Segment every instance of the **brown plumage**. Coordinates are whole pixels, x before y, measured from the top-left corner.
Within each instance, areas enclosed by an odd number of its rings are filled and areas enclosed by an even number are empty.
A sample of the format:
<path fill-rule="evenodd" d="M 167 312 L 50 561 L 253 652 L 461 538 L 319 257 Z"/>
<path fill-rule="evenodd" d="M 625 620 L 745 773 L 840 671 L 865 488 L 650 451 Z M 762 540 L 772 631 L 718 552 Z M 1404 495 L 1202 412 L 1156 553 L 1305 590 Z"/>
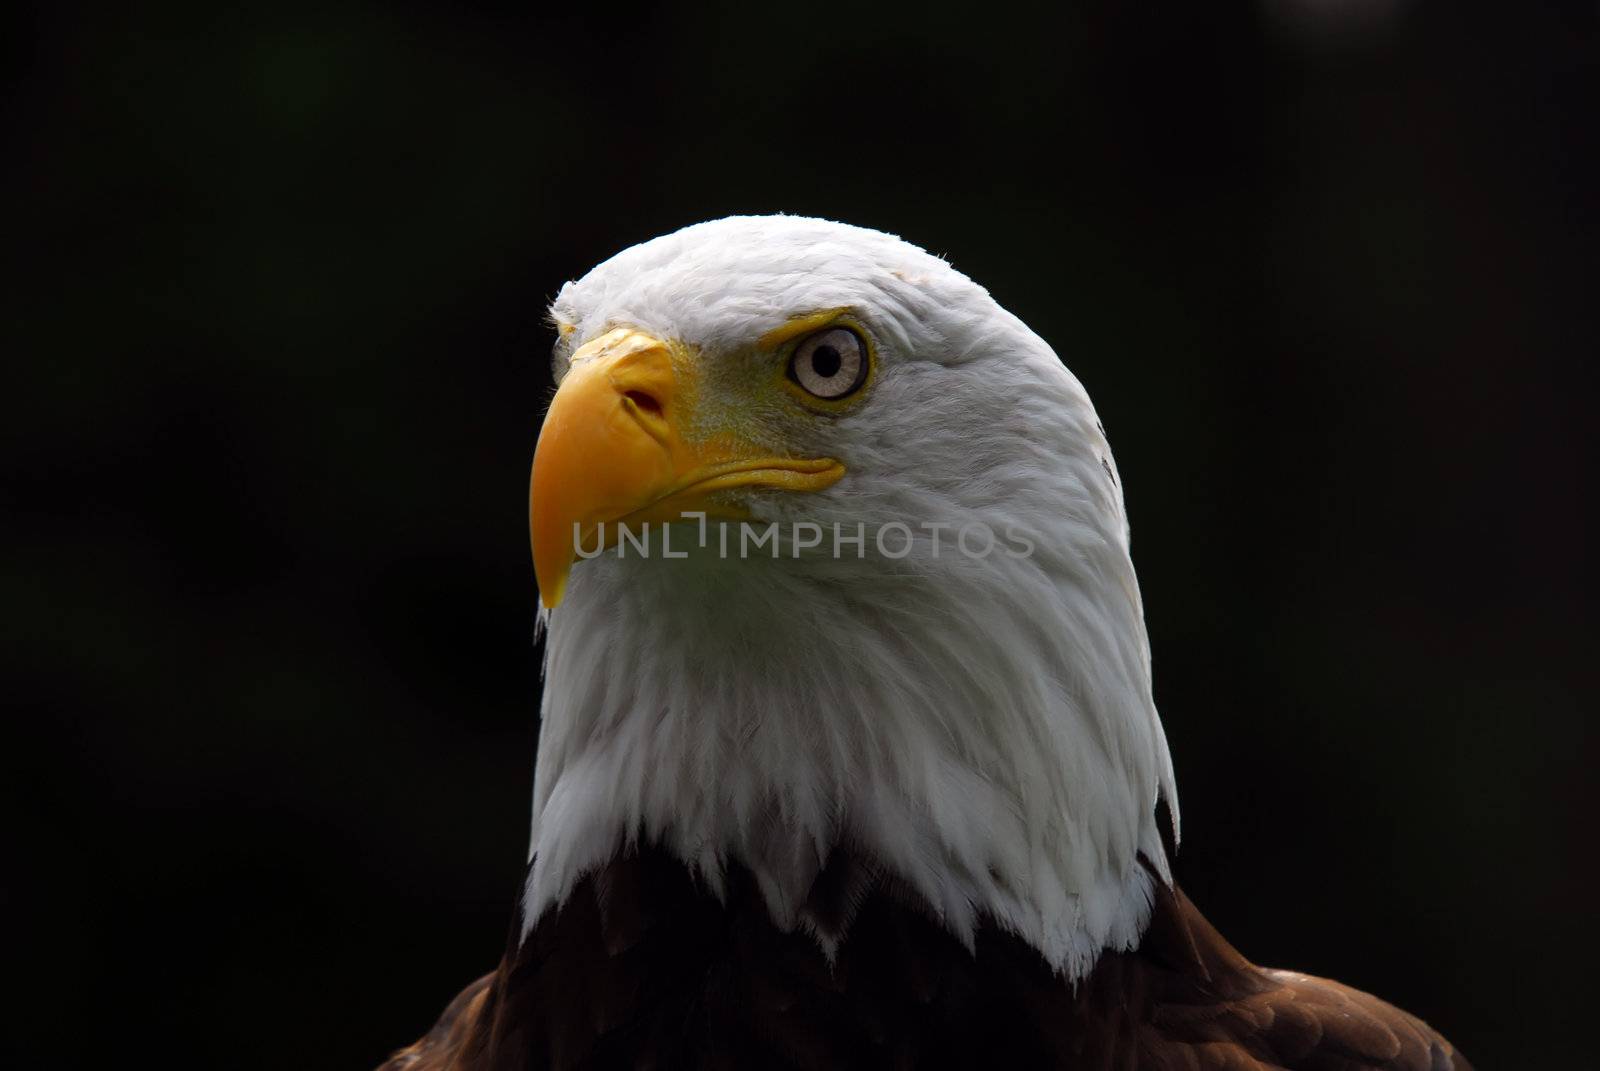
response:
<path fill-rule="evenodd" d="M 1158 887 L 1150 926 L 1136 951 L 1107 954 L 1076 988 L 1061 980 L 1029 945 L 992 925 L 981 926 L 971 951 L 930 917 L 925 904 L 862 858 L 835 851 L 813 890 L 808 907 L 842 939 L 831 967 L 813 936 L 777 929 L 750 872 L 734 867 L 721 901 L 665 851 L 645 847 L 585 878 L 560 909 L 548 912 L 519 946 L 515 934 L 499 969 L 461 992 L 427 1036 L 391 1057 L 380 1071 L 509 1071 L 580 1068 L 1013 1068 L 1362 1071 L 1470 1071 L 1467 1062 L 1427 1024 L 1365 993 L 1323 979 L 1256 967 L 1232 949 L 1177 888 Z"/>

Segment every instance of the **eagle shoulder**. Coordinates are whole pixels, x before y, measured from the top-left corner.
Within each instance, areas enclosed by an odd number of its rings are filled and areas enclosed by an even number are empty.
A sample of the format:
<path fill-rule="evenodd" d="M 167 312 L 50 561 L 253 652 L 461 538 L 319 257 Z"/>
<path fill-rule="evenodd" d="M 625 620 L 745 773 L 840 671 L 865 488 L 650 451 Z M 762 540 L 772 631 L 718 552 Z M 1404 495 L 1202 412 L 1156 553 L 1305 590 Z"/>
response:
<path fill-rule="evenodd" d="M 462 991 L 423 1039 L 393 1055 L 379 1071 L 502 1071 L 649 1066 L 663 1069 L 754 1066 L 812 1071 L 850 1067 L 946 1068 L 982 1066 L 1145 1071 L 1471 1071 L 1465 1059 L 1424 1022 L 1370 995 L 1328 980 L 1256 966 L 1232 948 L 1177 887 L 1157 884 L 1149 924 L 1137 948 L 1105 953 L 1090 975 L 1074 986 L 1022 939 L 992 923 L 981 925 L 970 948 L 944 928 L 928 904 L 865 860 L 839 853 L 819 878 L 808 917 L 820 930 L 837 930 L 836 956 L 828 958 L 810 932 L 781 930 L 771 919 L 754 875 L 735 865 L 716 892 L 659 847 L 642 846 L 584 879 L 565 904 L 541 918 L 522 942 L 514 933 L 499 968 Z"/>
<path fill-rule="evenodd" d="M 1352 1071 L 1470 1071 L 1470 1065 L 1444 1037 L 1418 1018 L 1364 992 L 1330 980 L 1297 972 L 1257 967 L 1237 952 L 1210 924 L 1178 888 L 1160 889 L 1147 938 L 1132 957 L 1148 1002 L 1141 1029 L 1143 1061 L 1138 1066 L 1152 1068 L 1226 1068 L 1250 1071 L 1337 1068 Z"/>
<path fill-rule="evenodd" d="M 471 1059 L 475 1039 L 482 1038 L 492 985 L 499 975 L 495 972 L 483 976 L 469 985 L 449 1003 L 432 1028 L 416 1042 L 393 1053 L 376 1071 L 442 1071 L 463 1066 Z"/>

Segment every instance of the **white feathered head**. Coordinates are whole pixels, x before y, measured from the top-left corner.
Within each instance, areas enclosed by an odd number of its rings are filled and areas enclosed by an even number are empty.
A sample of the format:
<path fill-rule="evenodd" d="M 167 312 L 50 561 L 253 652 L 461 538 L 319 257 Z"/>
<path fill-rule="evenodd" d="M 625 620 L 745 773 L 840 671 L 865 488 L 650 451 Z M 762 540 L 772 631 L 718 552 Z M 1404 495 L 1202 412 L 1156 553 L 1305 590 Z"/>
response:
<path fill-rule="evenodd" d="M 1163 796 L 1176 812 L 1170 760 L 1151 694 L 1148 646 L 1117 469 L 1088 395 L 1047 344 L 949 264 L 891 235 L 821 220 L 781 216 L 732 218 L 697 225 L 626 250 L 564 287 L 554 303 L 559 387 L 541 435 L 532 477 L 531 524 L 548 637 L 525 927 L 563 898 L 581 876 L 643 837 L 673 850 L 716 888 L 730 859 L 753 869 L 780 926 L 806 926 L 805 894 L 834 847 L 854 848 L 920 892 L 952 932 L 968 941 L 983 914 L 1031 942 L 1058 971 L 1081 977 L 1104 948 L 1131 946 L 1147 920 L 1152 879 L 1138 855 L 1167 875 L 1154 809 Z"/>

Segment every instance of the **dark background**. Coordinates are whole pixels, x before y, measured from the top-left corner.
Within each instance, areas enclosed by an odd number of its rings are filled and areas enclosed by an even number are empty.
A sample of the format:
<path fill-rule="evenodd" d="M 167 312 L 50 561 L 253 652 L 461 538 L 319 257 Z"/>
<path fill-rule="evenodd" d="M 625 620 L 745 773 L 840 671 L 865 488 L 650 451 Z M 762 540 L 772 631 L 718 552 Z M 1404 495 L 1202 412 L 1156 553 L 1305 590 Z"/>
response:
<path fill-rule="evenodd" d="M 705 217 L 785 209 L 888 229 L 949 257 L 1053 343 L 1095 396 L 1122 464 L 1185 821 L 1179 877 L 1247 956 L 1367 987 L 1433 1021 L 1487 1069 L 1587 1066 L 1595 945 L 1591 438 L 1600 139 L 1598 6 L 1276 2 L 1259 6 L 1074 4 L 1027 17 L 909 3 L 607 9 L 607 18 L 468 7 L 21 9 L 8 14 L 4 192 L 14 262 L 0 465 L 4 467 L 8 837 L 7 974 L 30 990 L 2 1032 L 12 1065 L 107 1066 L 140 1055 L 202 1067 L 366 1067 L 424 1030 L 454 991 L 497 960 L 524 862 L 539 686 L 525 520 L 526 475 L 548 386 L 543 305 L 564 281 L 624 246 Z"/>

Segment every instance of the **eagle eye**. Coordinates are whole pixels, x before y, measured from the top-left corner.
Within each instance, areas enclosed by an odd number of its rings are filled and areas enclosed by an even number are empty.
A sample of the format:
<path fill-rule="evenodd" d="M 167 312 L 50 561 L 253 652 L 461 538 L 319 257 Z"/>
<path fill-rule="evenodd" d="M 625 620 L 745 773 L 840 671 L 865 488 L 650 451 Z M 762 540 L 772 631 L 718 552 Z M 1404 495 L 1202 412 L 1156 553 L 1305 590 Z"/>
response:
<path fill-rule="evenodd" d="M 869 366 L 864 343 L 856 332 L 846 327 L 834 327 L 817 332 L 803 339 L 794 350 L 789 363 L 789 373 L 792 379 L 809 393 L 821 399 L 836 400 L 851 394 L 864 383 Z"/>

